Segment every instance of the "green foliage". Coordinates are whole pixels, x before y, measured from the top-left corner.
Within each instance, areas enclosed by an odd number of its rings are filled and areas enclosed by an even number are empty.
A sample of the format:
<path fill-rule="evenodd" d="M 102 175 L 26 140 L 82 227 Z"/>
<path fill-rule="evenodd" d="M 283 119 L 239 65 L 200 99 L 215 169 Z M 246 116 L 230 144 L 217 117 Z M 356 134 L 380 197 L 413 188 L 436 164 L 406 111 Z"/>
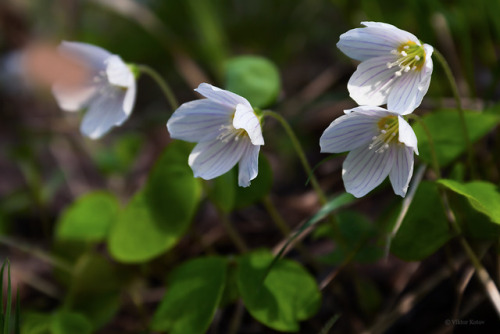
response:
<path fill-rule="evenodd" d="M 208 195 L 213 202 L 224 212 L 228 213 L 235 209 L 239 209 L 253 204 L 257 202 L 265 196 L 271 189 L 273 181 L 273 177 L 271 167 L 267 159 L 264 155 L 260 154 L 259 159 L 259 164 L 258 168 L 259 172 L 257 178 L 252 181 L 250 187 L 238 187 L 238 167 L 233 168 L 227 173 L 213 180 L 209 189 Z"/>
<path fill-rule="evenodd" d="M 139 153 L 143 143 L 143 138 L 136 134 L 127 134 L 119 137 L 112 143 L 108 145 L 99 146 L 93 157 L 94 160 L 101 171 L 106 174 L 119 173 L 123 173 L 127 171 L 135 161 L 138 154 Z"/>
<path fill-rule="evenodd" d="M 105 258 L 98 254 L 90 252 L 80 257 L 75 266 L 75 272 L 64 301 L 65 307 L 70 310 L 79 312 L 87 318 L 92 324 L 93 328 L 99 328 L 108 322 L 117 312 L 121 304 L 120 289 L 122 285 L 116 269 Z"/>
<path fill-rule="evenodd" d="M 454 110 L 439 110 L 425 115 L 422 119 L 428 127 L 434 142 L 437 157 L 440 167 L 445 167 L 466 151 L 466 145 L 460 123 L 458 111 Z M 465 111 L 465 119 L 470 139 L 473 142 L 477 141 L 493 129 L 500 121 L 500 116 L 489 113 L 484 113 L 469 111 Z M 432 157 L 427 135 L 421 125 L 417 123 L 413 127 L 418 140 L 419 158 L 427 163 L 432 163 Z"/>
<path fill-rule="evenodd" d="M 264 108 L 274 103 L 278 96 L 281 86 L 280 76 L 277 67 L 270 61 L 263 57 L 255 56 L 238 56 L 227 61 L 226 66 L 226 73 L 225 77 L 226 83 L 226 89 L 246 98 L 254 108 Z"/>
<path fill-rule="evenodd" d="M 498 191 L 498 187 L 491 183 L 482 181 L 475 181 L 467 183 L 463 183 L 451 180 L 444 179 L 437 181 L 441 184 L 453 191 L 465 197 L 474 209 L 486 215 L 496 224 L 500 224 L 500 192 Z"/>
<path fill-rule="evenodd" d="M 418 261 L 423 259 L 434 253 L 452 237 L 442 205 L 439 196 L 438 190 L 436 185 L 427 181 L 422 181 L 418 189 L 398 232 L 392 241 L 391 250 L 393 254 L 406 261 Z"/>
<path fill-rule="evenodd" d="M 321 296 L 314 278 L 299 264 L 291 260 L 279 259 L 268 273 L 269 268 L 274 258 L 272 254 L 267 251 L 258 251 L 242 256 L 238 261 L 238 268 L 237 275 L 239 291 L 247 309 L 254 318 L 273 329 L 288 332 L 297 332 L 299 328 L 299 321 L 305 320 L 316 314 L 321 302 Z"/>
<path fill-rule="evenodd" d="M 336 215 L 340 237 L 343 241 L 337 245 L 334 251 L 320 258 L 322 262 L 330 264 L 340 264 L 352 255 L 354 261 L 362 263 L 368 263 L 375 262 L 383 256 L 383 250 L 369 241 L 377 236 L 377 228 L 363 215 L 354 211 L 344 211 L 337 214 Z M 334 240 L 338 240 L 339 236 L 335 235 L 335 231 L 331 224 L 324 224 L 317 229 L 313 235 L 315 238 L 326 236 Z"/>
<path fill-rule="evenodd" d="M 278 259 L 291 242 L 296 239 L 299 235 L 309 227 L 317 223 L 323 219 L 331 213 L 339 208 L 350 204 L 356 200 L 354 196 L 348 193 L 342 193 L 331 200 L 327 203 L 318 211 L 304 224 L 300 228 L 293 236 L 289 238 L 285 244 L 280 250 L 275 259 Z"/>
<path fill-rule="evenodd" d="M 104 240 L 107 236 L 112 224 L 116 218 L 119 208 L 119 204 L 115 196 L 110 193 L 102 191 L 89 193 L 79 198 L 74 202 L 64 211 L 59 220 L 56 229 L 56 238 L 62 240 L 73 240 L 98 242 Z"/>
<path fill-rule="evenodd" d="M 119 215 L 117 221 L 111 231 L 109 242 L 110 252 L 118 261 L 133 263 L 139 263 L 149 260 L 173 247 L 186 232 L 194 215 L 200 198 L 201 190 L 199 181 L 193 178 L 192 171 L 187 163 L 191 145 L 178 141 L 171 144 L 164 152 L 151 172 L 144 188 L 136 194 L 128 205 Z"/>
<path fill-rule="evenodd" d="M 171 334 L 196 334 L 206 332 L 209 326 L 221 299 L 225 285 L 227 264 L 225 259 L 218 257 L 206 257 L 191 260 L 184 263 L 173 271 L 169 276 L 168 281 L 168 288 L 167 292 L 155 313 L 151 325 L 154 330 L 159 331 L 166 331 Z"/>
<path fill-rule="evenodd" d="M 71 312 L 63 310 L 60 310 L 52 314 L 32 313 L 28 313 L 24 316 L 21 330 L 21 334 L 88 334 L 92 333 L 92 326 L 88 320 L 81 314 L 75 312 Z"/>

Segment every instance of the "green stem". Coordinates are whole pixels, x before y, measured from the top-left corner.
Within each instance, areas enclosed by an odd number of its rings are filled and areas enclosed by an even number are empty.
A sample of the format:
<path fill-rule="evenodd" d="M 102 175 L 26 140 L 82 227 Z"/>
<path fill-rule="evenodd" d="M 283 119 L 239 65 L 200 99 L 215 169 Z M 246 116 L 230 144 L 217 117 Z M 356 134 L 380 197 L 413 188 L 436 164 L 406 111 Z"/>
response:
<path fill-rule="evenodd" d="M 448 220 L 454 231 L 458 235 L 459 241 L 469 259 L 476 271 L 479 279 L 499 316 L 500 318 L 500 294 L 498 289 L 488 273 L 481 263 L 479 259 L 461 232 L 461 229 L 457 222 L 456 218 L 450 206 L 445 189 L 441 191 L 441 196 Z"/>
<path fill-rule="evenodd" d="M 288 238 L 292 232 L 287 224 L 274 205 L 268 194 L 262 199 L 262 203 L 266 209 L 274 223 L 281 232 L 284 237 Z M 304 245 L 300 240 L 296 244 L 297 249 L 308 262 L 317 269 L 319 267 L 313 256 L 309 253 Z"/>
<path fill-rule="evenodd" d="M 456 81 L 448 64 L 446 60 L 442 54 L 438 50 L 434 49 L 433 54 L 440 63 L 443 69 L 448 80 L 453 93 L 457 108 L 459 113 L 460 123 L 462 130 L 467 149 L 468 161 L 469 167 L 473 176 L 475 175 L 475 170 L 473 152 L 472 145 L 467 128 L 466 123 L 464 110 L 462 105 L 461 100 Z"/>
<path fill-rule="evenodd" d="M 167 81 L 162 78 L 161 75 L 152 68 L 146 65 L 137 65 L 137 70 L 141 73 L 149 75 L 158 85 L 174 111 L 176 109 L 180 106 L 172 90 L 168 84 Z"/>
<path fill-rule="evenodd" d="M 425 132 L 429 143 L 431 153 L 432 161 L 432 165 L 438 179 L 440 179 L 441 175 L 440 168 L 436 152 L 435 145 L 433 138 L 429 130 L 429 129 L 423 119 L 418 116 L 413 114 L 408 114 L 410 115 L 405 115 L 409 118 L 416 120 L 421 125 Z"/>
<path fill-rule="evenodd" d="M 68 263 L 51 255 L 46 253 L 39 249 L 33 247 L 29 245 L 18 242 L 5 237 L 6 236 L 0 236 L 0 243 L 10 247 L 15 248 L 19 250 L 32 255 L 58 268 L 71 274 L 73 273 L 73 267 Z"/>
<path fill-rule="evenodd" d="M 288 123 L 281 115 L 273 111 L 269 110 L 263 110 L 263 116 L 269 116 L 277 120 L 282 125 L 290 139 L 305 171 L 310 177 L 310 181 L 312 186 L 316 192 L 320 202 L 323 206 L 327 203 L 327 199 L 319 185 L 318 181 L 312 172 L 312 170 L 307 160 L 304 152 L 297 137 Z"/>

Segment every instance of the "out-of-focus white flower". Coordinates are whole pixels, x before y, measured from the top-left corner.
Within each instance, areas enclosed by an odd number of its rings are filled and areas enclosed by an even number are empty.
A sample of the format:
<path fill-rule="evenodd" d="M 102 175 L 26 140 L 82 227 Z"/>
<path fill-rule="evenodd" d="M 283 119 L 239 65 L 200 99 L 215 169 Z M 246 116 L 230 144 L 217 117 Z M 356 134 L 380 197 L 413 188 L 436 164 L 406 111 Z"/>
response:
<path fill-rule="evenodd" d="M 136 93 L 136 84 L 134 74 L 118 55 L 114 55 L 99 47 L 85 43 L 75 42 L 62 42 L 58 49 L 61 54 L 79 63 L 87 69 L 87 77 L 79 83 L 71 85 L 56 82 L 53 86 L 53 93 L 60 107 L 66 111 L 77 111 L 83 108 L 87 108 L 80 128 L 82 133 L 93 139 L 97 139 L 106 133 L 114 126 L 121 125 L 130 115 L 134 105 Z"/>
<path fill-rule="evenodd" d="M 321 152 L 337 153 L 350 151 L 343 165 L 342 175 L 346 191 L 357 197 L 361 197 L 365 195 L 377 186 L 389 175 L 395 194 L 405 197 L 406 192 L 413 172 L 414 152 L 418 154 L 417 139 L 411 126 L 397 113 L 378 107 L 361 106 L 350 110 L 345 110 L 346 114 L 333 121 L 320 138 Z"/>
<path fill-rule="evenodd" d="M 387 103 L 387 109 L 402 114 L 410 113 L 419 106 L 429 87 L 433 66 L 431 56 L 433 52 L 433 47 L 427 44 L 423 44 L 412 34 L 389 24 L 374 22 L 361 22 L 366 27 L 353 29 L 341 35 L 337 47 L 349 57 L 361 61 L 348 83 L 348 89 L 351 97 L 360 105 L 368 105 L 379 106 Z"/>
<path fill-rule="evenodd" d="M 188 162 L 194 173 L 194 177 L 200 177 L 207 180 L 217 177 L 227 172 L 239 162 L 239 186 L 248 187 L 250 183 L 258 174 L 258 158 L 260 147 L 264 142 L 260 121 L 250 104 L 245 98 L 231 92 L 223 90 L 206 83 L 201 83 L 196 91 L 207 98 L 182 104 L 173 114 L 166 124 L 172 138 L 198 143 L 190 154 Z"/>

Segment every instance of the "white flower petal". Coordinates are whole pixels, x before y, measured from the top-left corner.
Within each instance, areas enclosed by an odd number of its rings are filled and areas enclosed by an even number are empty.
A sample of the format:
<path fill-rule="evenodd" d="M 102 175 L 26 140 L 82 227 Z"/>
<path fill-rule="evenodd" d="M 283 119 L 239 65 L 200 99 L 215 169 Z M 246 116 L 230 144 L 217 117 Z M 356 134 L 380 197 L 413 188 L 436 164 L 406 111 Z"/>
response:
<path fill-rule="evenodd" d="M 400 116 L 398 116 L 399 130 L 399 142 L 403 143 L 408 147 L 412 148 L 416 153 L 418 156 L 419 152 L 418 154 L 417 138 L 411 126 Z"/>
<path fill-rule="evenodd" d="M 171 116 L 167 123 L 167 127 L 171 137 L 191 142 L 208 141 L 215 139 L 219 134 L 222 126 L 231 126 L 231 116 L 233 109 L 216 103 L 208 99 L 204 99 L 183 103 Z"/>
<path fill-rule="evenodd" d="M 414 35 L 404 30 L 400 29 L 393 25 L 385 23 L 379 22 L 375 22 L 365 21 L 360 23 L 368 28 L 376 29 L 380 29 L 380 31 L 384 31 L 388 39 L 395 40 L 399 41 L 403 43 L 410 41 L 420 44 L 419 39 Z"/>
<path fill-rule="evenodd" d="M 368 116 L 380 118 L 391 115 L 398 115 L 396 114 L 391 112 L 384 108 L 376 106 L 359 106 L 351 109 L 345 110 L 344 111 L 345 114 L 349 114 L 353 112 L 359 113 Z"/>
<path fill-rule="evenodd" d="M 226 90 L 223 90 L 219 88 L 206 83 L 201 83 L 195 91 L 196 91 L 207 98 L 215 102 L 226 106 L 235 109 L 238 104 L 242 104 L 250 108 L 252 107 L 249 102 L 244 98 L 236 94 Z"/>
<path fill-rule="evenodd" d="M 338 153 L 355 149 L 364 145 L 366 145 L 372 141 L 372 137 L 378 134 L 377 122 L 380 118 L 365 115 L 364 113 L 353 112 L 338 118 L 331 123 L 321 136 L 320 141 L 321 152 Z"/>
<path fill-rule="evenodd" d="M 250 181 L 257 177 L 258 173 L 258 158 L 260 149 L 260 145 L 254 145 L 249 141 L 247 140 L 246 148 L 239 162 L 239 171 L 238 182 L 239 186 L 244 187 L 250 186 Z"/>
<path fill-rule="evenodd" d="M 130 115 L 134 106 L 135 102 L 136 94 L 136 84 L 134 79 L 131 84 L 126 91 L 123 103 L 123 109 L 127 115 Z"/>
<path fill-rule="evenodd" d="M 388 110 L 394 111 L 400 114 L 405 115 L 413 112 L 420 104 L 425 93 L 419 89 L 423 74 L 421 71 L 412 71 L 408 72 L 403 72 L 402 76 L 394 83 L 388 97 L 387 104 Z"/>
<path fill-rule="evenodd" d="M 393 165 L 394 155 L 394 150 L 390 147 L 382 153 L 377 153 L 366 146 L 351 151 L 344 162 L 343 167 L 342 176 L 347 193 L 348 192 L 359 198 L 365 195 L 381 183 L 388 175 Z"/>
<path fill-rule="evenodd" d="M 73 42 L 63 41 L 58 48 L 61 53 L 73 58 L 84 62 L 88 65 L 93 68 L 97 71 L 104 70 L 106 66 L 105 64 L 105 60 L 112 55 L 111 53 L 106 50 L 94 45 L 78 42 Z"/>
<path fill-rule="evenodd" d="M 395 145 L 394 150 L 394 163 L 392 168 L 389 174 L 390 179 L 394 192 L 398 195 L 405 197 L 413 172 L 414 158 L 413 153 L 413 149 L 402 145 Z"/>
<path fill-rule="evenodd" d="M 396 66 L 390 68 L 386 67 L 388 62 L 392 62 L 396 59 L 392 56 L 387 56 L 372 58 L 365 61 L 358 65 L 357 69 L 351 77 L 348 83 L 348 89 L 351 97 L 360 105 L 378 106 L 386 103 L 388 95 L 394 83 L 397 78 L 395 74 L 400 68 Z"/>
<path fill-rule="evenodd" d="M 253 145 L 264 145 L 264 138 L 263 140 L 261 125 L 259 120 L 252 108 L 242 104 L 238 104 L 236 107 L 236 111 L 234 115 L 233 123 L 234 129 L 244 129 L 247 133 Z"/>
<path fill-rule="evenodd" d="M 188 162 L 194 173 L 194 177 L 200 177 L 206 180 L 212 179 L 225 173 L 235 166 L 240 159 L 248 144 L 248 138 L 243 138 L 240 140 L 234 140 L 222 141 L 218 139 L 215 139 L 211 141 L 201 142 L 196 145 L 189 157 Z"/>
<path fill-rule="evenodd" d="M 380 29 L 364 28 L 357 28 L 348 31 L 340 36 L 337 46 L 342 52 L 351 58 L 361 61 L 376 57 L 390 55 L 391 51 L 397 48 L 406 41 L 402 41 L 398 38 L 394 38 L 386 34 L 386 32 Z"/>
<path fill-rule="evenodd" d="M 123 103 L 125 96 L 125 91 L 117 88 L 112 90 L 111 86 L 106 94 L 99 95 L 90 105 L 84 117 L 80 128 L 82 133 L 93 139 L 97 139 L 106 133 L 114 126 L 120 125 L 128 118 L 128 114 L 123 109 Z"/>
<path fill-rule="evenodd" d="M 123 61 L 120 57 L 116 55 L 112 55 L 105 61 L 106 65 L 106 72 L 109 83 L 116 86 L 128 88 L 135 82 L 134 76 L 130 69 Z"/>
<path fill-rule="evenodd" d="M 77 111 L 87 106 L 97 91 L 95 86 L 84 86 L 70 87 L 65 85 L 57 84 L 53 84 L 52 91 L 54 96 L 60 108 L 66 111 Z"/>

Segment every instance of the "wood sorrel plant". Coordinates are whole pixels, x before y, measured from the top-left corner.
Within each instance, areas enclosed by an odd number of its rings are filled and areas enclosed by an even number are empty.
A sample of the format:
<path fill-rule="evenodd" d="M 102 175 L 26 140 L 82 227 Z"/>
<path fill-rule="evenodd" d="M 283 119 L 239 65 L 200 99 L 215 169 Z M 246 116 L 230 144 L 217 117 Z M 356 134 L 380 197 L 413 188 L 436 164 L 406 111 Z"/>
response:
<path fill-rule="evenodd" d="M 472 305 L 463 291 L 474 273 L 484 289 L 474 294 L 488 298 L 487 311 L 500 313 L 500 296 L 490 263 L 499 256 L 489 248 L 498 247 L 500 194 L 495 183 L 495 173 L 482 173 L 473 144 L 486 135 L 500 122 L 497 111 L 472 112 L 464 109 L 452 74 L 442 54 L 412 34 L 387 23 L 362 22 L 364 27 L 352 29 L 341 35 L 337 46 L 345 55 L 360 62 L 342 91 L 354 100 L 346 111 L 316 133 L 312 149 L 303 118 L 286 113 L 297 100 L 282 93 L 279 71 L 273 63 L 259 56 L 238 56 L 213 65 L 223 73 L 213 73 L 222 89 L 205 82 L 189 83 L 203 98 L 186 101 L 192 92 L 178 84 L 173 90 L 161 74 L 148 65 L 126 63 L 117 55 L 87 43 L 63 42 L 58 50 L 82 67 L 87 76 L 72 87 L 56 81 L 52 89 L 59 107 L 67 112 L 85 109 L 80 132 L 94 140 L 108 135 L 103 141 L 72 143 L 86 153 L 95 144 L 109 149 L 106 158 L 123 158 L 132 166 L 140 155 L 129 155 L 135 142 L 120 141 L 132 127 L 141 128 L 139 120 L 145 110 L 140 103 L 131 117 L 141 73 L 152 77 L 169 103 L 168 111 L 162 109 L 161 132 L 155 142 L 166 146 L 152 168 L 140 168 L 132 173 L 112 173 L 105 189 L 80 196 L 62 212 L 54 228 L 54 248 L 49 252 L 2 235 L 0 243 L 27 252 L 57 270 L 59 285 L 47 284 L 42 275 L 29 282 L 34 288 L 54 299 L 46 313 L 27 312 L 21 333 L 35 333 L 35 324 L 50 333 L 110 332 L 124 315 L 136 325 L 134 332 L 188 334 L 211 332 L 237 333 L 270 331 L 311 333 L 354 332 L 350 322 L 356 318 L 356 329 L 379 334 L 388 330 L 401 315 L 385 308 L 401 310 L 399 303 L 413 307 L 408 295 L 418 300 L 445 279 L 456 287 L 455 304 L 442 312 L 450 319 L 462 318 L 461 312 Z M 374 278 L 357 269 L 367 262 L 383 273 L 385 260 L 408 269 L 406 262 L 424 261 L 432 256 L 439 268 L 416 276 L 434 275 L 421 285 L 380 289 Z M 433 58 L 441 64 L 456 100 L 456 110 L 434 110 L 422 115 L 419 108 L 428 90 L 432 88 Z M 129 11 L 148 30 L 169 32 L 150 12 Z M 207 42 L 215 40 L 209 33 L 218 26 L 204 15 L 211 12 L 206 7 L 195 16 Z M 184 51 L 171 47 L 181 71 L 195 73 Z M 346 157 L 330 156 L 311 169 L 310 161 L 319 160 L 320 153 L 348 153 Z M 315 120 L 313 103 L 302 113 Z M 274 223 L 285 238 L 265 237 L 275 232 Z M 141 174 L 141 183 L 128 181 L 132 174 Z M 119 138 L 116 153 L 108 138 Z M 213 60 L 225 56 L 211 49 Z M 439 82 L 439 68 L 434 73 L 433 82 Z M 307 214 L 300 214 L 301 205 L 307 207 Z M 296 163 L 303 171 L 293 172 Z M 467 153 L 467 165 L 460 163 Z M 127 129 L 111 129 L 123 124 Z M 297 193 L 301 200 L 291 201 Z M 426 327 L 424 332 L 440 329 Z M 289 151 L 297 156 L 285 157 Z"/>

